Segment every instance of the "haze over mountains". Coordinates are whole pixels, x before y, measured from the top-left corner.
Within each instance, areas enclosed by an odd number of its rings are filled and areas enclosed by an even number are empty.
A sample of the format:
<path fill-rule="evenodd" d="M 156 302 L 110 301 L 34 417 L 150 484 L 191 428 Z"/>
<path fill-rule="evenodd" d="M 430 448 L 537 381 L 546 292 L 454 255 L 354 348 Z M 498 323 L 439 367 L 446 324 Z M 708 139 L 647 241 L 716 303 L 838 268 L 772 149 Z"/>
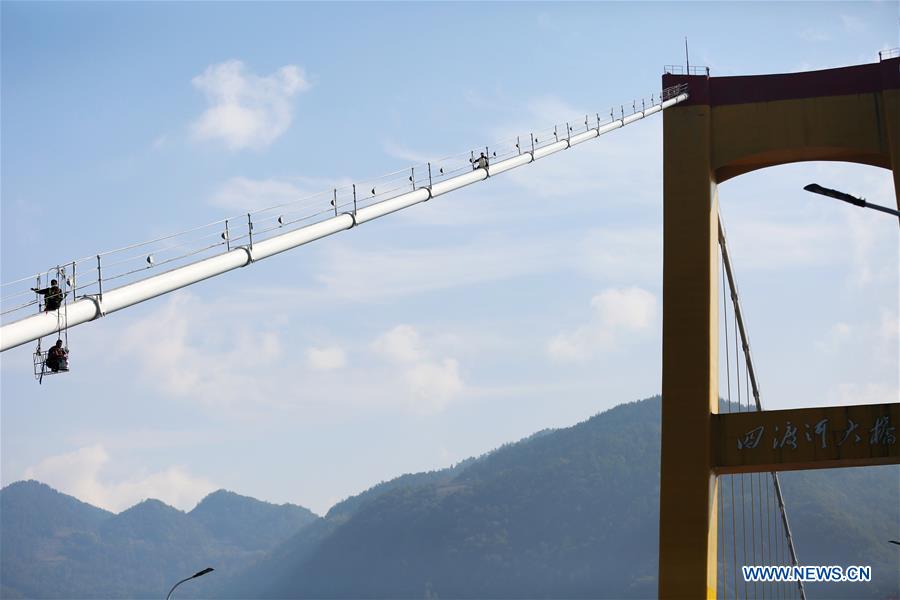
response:
<path fill-rule="evenodd" d="M 151 499 L 115 516 L 34 482 L 17 482 L 0 491 L 0 577 L 3 597 L 163 597 L 173 582 L 209 565 L 217 572 L 179 587 L 178 597 L 283 598 L 423 598 L 596 598 L 653 597 L 656 593 L 659 447 L 659 398 L 620 406 L 566 429 L 544 431 L 448 469 L 399 477 L 337 504 L 321 519 L 300 506 L 270 504 L 224 491 L 214 492 L 188 514 Z M 896 466 L 783 474 L 784 492 L 801 561 L 805 564 L 872 564 L 875 582 L 867 585 L 835 584 L 808 587 L 810 597 L 881 598 L 900 596 L 900 552 L 886 540 L 897 538 L 900 525 L 900 470 Z"/>
<path fill-rule="evenodd" d="M 174 582 L 209 565 L 228 574 L 252 562 L 318 518 L 307 509 L 289 504 L 277 506 L 222 490 L 210 494 L 187 514 L 156 500 L 146 500 L 116 515 L 60 493 L 37 481 L 12 483 L 0 492 L 0 580 L 3 598 L 28 597 L 89 598 L 159 597 L 165 594 Z M 209 583 L 198 579 L 196 591 L 206 589 Z"/>

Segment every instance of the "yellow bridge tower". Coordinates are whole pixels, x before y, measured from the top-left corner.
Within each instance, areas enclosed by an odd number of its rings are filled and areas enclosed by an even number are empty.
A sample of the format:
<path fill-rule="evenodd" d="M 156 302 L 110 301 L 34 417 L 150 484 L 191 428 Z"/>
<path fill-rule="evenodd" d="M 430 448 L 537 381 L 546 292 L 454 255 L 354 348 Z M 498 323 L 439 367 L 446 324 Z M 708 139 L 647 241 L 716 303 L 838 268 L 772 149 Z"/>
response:
<path fill-rule="evenodd" d="M 717 586 L 717 474 L 823 468 L 900 463 L 900 443 L 870 438 L 868 431 L 875 423 L 887 430 L 900 424 L 900 403 L 723 414 L 718 414 L 718 225 L 717 184 L 750 171 L 797 161 L 845 161 L 892 169 L 897 200 L 900 209 L 900 58 L 890 58 L 871 64 L 803 73 L 729 77 L 664 74 L 663 88 L 682 83 L 689 84 L 690 99 L 664 112 L 664 231 L 662 417 L 659 561 L 659 597 L 664 598 L 715 598 Z M 792 424 L 824 422 L 828 428 L 820 443 L 776 446 L 768 436 L 779 425 L 782 432 Z M 865 424 L 866 435 L 847 443 L 839 438 L 854 425 Z"/>

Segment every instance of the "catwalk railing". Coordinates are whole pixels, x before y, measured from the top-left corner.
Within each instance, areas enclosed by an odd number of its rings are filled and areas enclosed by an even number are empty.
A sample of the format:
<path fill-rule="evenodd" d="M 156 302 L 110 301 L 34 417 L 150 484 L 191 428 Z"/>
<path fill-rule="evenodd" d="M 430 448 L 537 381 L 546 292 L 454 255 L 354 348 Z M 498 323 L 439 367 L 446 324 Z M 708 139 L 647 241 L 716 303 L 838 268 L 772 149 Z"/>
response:
<path fill-rule="evenodd" d="M 603 113 L 597 113 L 438 160 L 419 164 L 382 176 L 347 184 L 303 198 L 216 221 L 201 226 L 78 259 L 68 260 L 35 274 L 2 284 L 0 302 L 3 323 L 0 327 L 0 352 L 240 267 L 480 181 L 572 147 L 668 108 L 688 97 L 687 86 L 683 84 Z M 41 299 L 30 288 L 47 288 L 51 279 L 57 279 L 65 297 L 64 310 L 41 313 Z M 483 153 L 487 161 L 478 162 Z"/>

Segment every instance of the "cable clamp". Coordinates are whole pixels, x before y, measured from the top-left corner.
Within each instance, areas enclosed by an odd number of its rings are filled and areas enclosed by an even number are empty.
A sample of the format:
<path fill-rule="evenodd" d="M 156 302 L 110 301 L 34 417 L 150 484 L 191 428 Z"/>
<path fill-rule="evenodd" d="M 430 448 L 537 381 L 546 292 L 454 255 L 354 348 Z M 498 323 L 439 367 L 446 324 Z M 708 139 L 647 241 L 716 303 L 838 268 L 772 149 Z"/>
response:
<path fill-rule="evenodd" d="M 250 246 L 246 245 L 241 245 L 234 249 L 241 249 L 246 253 L 247 257 L 247 262 L 243 266 L 247 266 L 255 262 L 252 254 L 252 250 Z"/>
<path fill-rule="evenodd" d="M 357 221 L 356 216 L 354 213 L 350 212 L 343 212 L 342 215 L 346 215 L 350 217 L 352 222 L 350 229 L 354 228 L 358 225 Z"/>

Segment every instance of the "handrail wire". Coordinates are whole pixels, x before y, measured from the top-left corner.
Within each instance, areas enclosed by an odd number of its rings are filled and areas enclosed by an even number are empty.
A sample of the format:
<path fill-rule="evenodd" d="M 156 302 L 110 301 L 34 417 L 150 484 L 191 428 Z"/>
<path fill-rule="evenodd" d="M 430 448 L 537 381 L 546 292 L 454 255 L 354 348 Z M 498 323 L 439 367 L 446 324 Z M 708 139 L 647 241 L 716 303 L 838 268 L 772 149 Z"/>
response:
<path fill-rule="evenodd" d="M 79 282 L 71 291 L 95 294 L 101 299 L 105 282 L 116 280 L 120 285 L 139 281 L 158 272 L 163 265 L 192 264 L 186 261 L 201 254 L 232 251 L 242 240 L 267 239 L 268 234 L 288 233 L 324 220 L 343 208 L 353 211 L 383 202 L 418 189 L 430 189 L 432 185 L 478 168 L 473 160 L 483 152 L 492 161 L 501 161 L 517 155 L 531 154 L 534 162 L 534 151 L 552 144 L 563 143 L 571 149 L 572 132 L 581 131 L 581 116 L 564 124 L 540 130 L 524 141 L 521 135 L 436 160 L 414 165 L 381 176 L 365 179 L 263 208 L 215 220 L 205 224 L 62 263 L 73 266 L 81 275 L 94 273 L 90 282 Z M 596 121 L 589 115 L 584 115 L 584 129 L 588 133 L 594 125 L 595 137 L 603 133 L 600 129 L 611 124 L 616 128 L 626 125 L 625 119 L 636 116 L 646 117 L 647 103 L 643 100 L 633 103 L 631 115 L 626 116 L 623 104 L 618 111 L 611 111 L 608 120 L 595 113 Z M 22 302 L 24 293 L 18 293 L 9 286 L 32 280 L 32 276 L 0 284 L 0 289 L 11 292 L 0 298 L 0 315 L 5 317 L 26 309 L 33 304 Z M 651 99 L 653 112 L 659 112 L 665 108 L 664 103 L 687 93 L 687 83 L 662 89 L 656 101 L 655 93 Z M 55 270 L 51 268 L 36 275 L 47 280 Z M 139 253 L 130 256 L 125 253 L 139 249 Z M 210 243 L 215 237 L 221 237 L 221 242 Z M 276 214 L 280 208 L 286 208 L 286 213 Z M 141 259 L 146 260 L 146 265 L 137 265 Z"/>

